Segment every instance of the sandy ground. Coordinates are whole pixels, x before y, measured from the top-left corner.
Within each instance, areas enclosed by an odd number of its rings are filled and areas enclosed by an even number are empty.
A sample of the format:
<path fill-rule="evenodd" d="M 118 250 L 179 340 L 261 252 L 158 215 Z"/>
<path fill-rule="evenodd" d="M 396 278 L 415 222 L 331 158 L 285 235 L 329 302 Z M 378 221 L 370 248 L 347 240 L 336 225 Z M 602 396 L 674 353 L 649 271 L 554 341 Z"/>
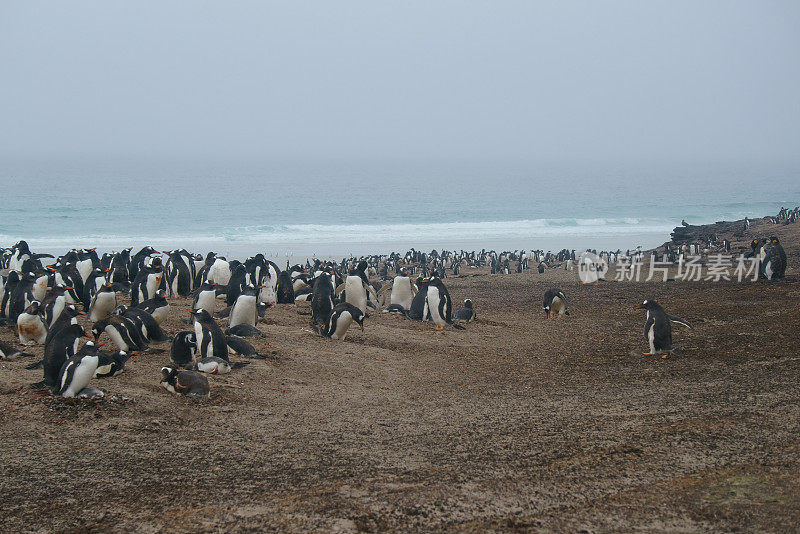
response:
<path fill-rule="evenodd" d="M 173 396 L 159 386 L 159 370 L 169 355 L 136 355 L 120 376 L 92 382 L 108 394 L 104 401 L 72 401 L 40 396 L 28 386 L 41 378 L 41 370 L 24 370 L 30 359 L 0 362 L 0 439 L 4 449 L 0 466 L 0 528 L 5 531 L 129 531 L 134 532 L 306 530 L 607 531 L 797 531 L 800 514 L 800 369 L 797 248 L 791 229 L 780 227 L 792 269 L 781 283 L 610 282 L 582 287 L 573 273 L 557 272 L 496 275 L 470 270 L 444 280 L 455 300 L 472 297 L 480 319 L 462 331 L 434 332 L 430 325 L 373 312 L 363 333 L 353 328 L 343 343 L 312 335 L 300 307 L 285 304 L 269 311 L 261 328 L 275 347 L 271 360 L 256 361 L 228 376 L 211 376 L 212 398 L 200 402 Z M 667 359 L 642 356 L 644 312 L 631 309 L 645 298 L 656 298 L 668 311 L 693 321 L 694 331 L 676 325 L 674 339 L 681 352 Z M 552 286 L 562 287 L 569 300 L 571 316 L 547 321 L 541 309 L 542 294 Z M 179 330 L 189 302 L 175 300 L 167 331 Z M 15 340 L 10 327 L 1 327 L 0 339 Z"/>

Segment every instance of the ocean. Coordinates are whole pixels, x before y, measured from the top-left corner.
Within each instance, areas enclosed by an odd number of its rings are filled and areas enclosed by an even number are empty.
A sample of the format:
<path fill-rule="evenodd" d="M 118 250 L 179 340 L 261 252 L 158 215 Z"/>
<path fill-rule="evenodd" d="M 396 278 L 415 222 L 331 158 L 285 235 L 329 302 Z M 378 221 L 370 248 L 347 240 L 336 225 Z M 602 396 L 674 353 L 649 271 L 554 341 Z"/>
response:
<path fill-rule="evenodd" d="M 668 240 L 671 230 L 684 219 L 693 224 L 762 216 L 800 204 L 800 168 L 791 165 L 695 164 L 557 164 L 489 162 L 282 162 L 131 158 L 7 158 L 0 167 L 0 180 L 4 185 L 0 208 L 0 245 L 7 246 L 26 238 L 34 251 L 60 253 L 72 247 L 97 247 L 102 251 L 151 245 L 160 250 L 183 247 L 193 252 L 215 251 L 235 258 L 261 252 L 272 258 L 337 257 L 394 251 L 444 249 L 611 249 L 656 246 Z"/>

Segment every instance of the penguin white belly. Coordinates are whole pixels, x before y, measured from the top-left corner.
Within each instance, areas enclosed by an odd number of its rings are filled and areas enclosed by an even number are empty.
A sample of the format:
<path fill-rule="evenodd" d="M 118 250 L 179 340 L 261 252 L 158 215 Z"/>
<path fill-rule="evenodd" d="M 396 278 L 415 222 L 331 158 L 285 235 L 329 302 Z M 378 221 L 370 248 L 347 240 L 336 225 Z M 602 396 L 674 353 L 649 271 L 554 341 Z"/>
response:
<path fill-rule="evenodd" d="M 102 366 L 98 366 L 95 371 L 93 378 L 97 378 L 99 374 L 100 375 L 107 375 L 111 372 L 112 364 L 113 363 L 109 363 L 107 364 Z"/>
<path fill-rule="evenodd" d="M 207 279 L 219 285 L 228 285 L 231 275 L 229 263 L 225 260 L 217 259 L 212 265 L 209 270 Z"/>
<path fill-rule="evenodd" d="M 187 257 L 181 254 L 181 259 L 186 266 L 189 279 L 189 289 L 190 291 L 194 289 L 194 281 L 192 275 L 191 276 L 192 270 L 192 264 L 191 260 Z M 179 278 L 176 276 L 176 280 Z"/>
<path fill-rule="evenodd" d="M 109 335 L 109 337 L 112 341 L 120 350 L 124 351 L 129 352 L 131 349 L 123 339 L 118 330 L 114 326 L 110 325 L 105 328 L 105 332 Z"/>
<path fill-rule="evenodd" d="M 353 321 L 351 314 L 347 310 L 341 313 L 336 322 L 335 329 L 332 335 L 331 334 L 331 339 L 339 340 L 343 340 L 345 337 L 348 329 Z"/>
<path fill-rule="evenodd" d="M 141 300 L 146 300 L 154 297 L 155 293 L 159 288 L 161 282 L 162 276 L 159 274 L 148 274 L 146 285 L 147 296 L 143 296 Z"/>
<path fill-rule="evenodd" d="M 23 313 L 17 317 L 18 334 L 20 341 L 23 345 L 43 344 L 46 338 L 47 330 L 40 316 Z"/>
<path fill-rule="evenodd" d="M 396 277 L 393 284 L 390 299 L 390 304 L 402 305 L 405 310 L 410 309 L 413 298 L 413 293 L 411 288 L 410 279 L 407 277 Z"/>
<path fill-rule="evenodd" d="M 93 376 L 97 368 L 99 360 L 98 356 L 84 356 L 77 365 L 67 389 L 62 393 L 62 397 L 70 398 L 75 396 L 86 387 Z"/>
<path fill-rule="evenodd" d="M 97 276 L 94 281 L 95 286 L 94 288 L 96 293 L 103 285 L 104 285 L 108 282 L 104 276 Z"/>
<path fill-rule="evenodd" d="M 230 314 L 229 327 L 235 326 L 239 324 L 250 324 L 251 326 L 255 326 L 257 317 L 256 304 L 256 296 L 241 295 L 235 302 Z"/>
<path fill-rule="evenodd" d="M 439 312 L 439 308 L 441 300 L 440 294 L 437 288 L 429 286 L 426 301 L 428 310 L 434 323 L 441 327 L 445 326 L 446 322 Z"/>
<path fill-rule="evenodd" d="M 367 298 L 362 278 L 360 277 L 351 275 L 346 278 L 345 284 L 346 302 L 351 304 L 359 309 L 364 313 L 366 313 Z"/>
<path fill-rule="evenodd" d="M 195 329 L 196 345 L 196 349 L 195 353 L 196 357 L 201 358 L 207 357 L 212 355 L 213 351 L 211 342 L 209 343 L 207 349 L 206 348 L 207 353 L 203 353 L 204 332 L 202 326 L 199 322 L 195 321 L 194 325 Z"/>
<path fill-rule="evenodd" d="M 99 321 L 108 317 L 116 306 L 116 298 L 114 294 L 110 292 L 103 292 L 96 295 L 90 310 L 90 320 L 94 322 Z"/>
<path fill-rule="evenodd" d="M 294 292 L 298 292 L 301 289 L 307 286 L 307 285 L 302 279 L 296 278 L 292 283 Z"/>
<path fill-rule="evenodd" d="M 195 310 L 199 309 L 203 309 L 209 311 L 209 313 L 213 313 L 216 308 L 216 302 L 215 291 L 211 290 L 207 291 L 201 291 L 198 296 L 197 302 L 194 307 Z"/>
<path fill-rule="evenodd" d="M 52 328 L 51 327 L 60 316 L 64 309 L 66 305 L 66 300 L 65 296 L 60 296 L 55 299 L 53 306 L 52 312 L 52 316 L 48 328 Z"/>
<path fill-rule="evenodd" d="M 556 314 L 560 315 L 564 315 L 566 308 L 564 301 L 560 297 L 556 296 L 552 299 L 551 308 L 551 312 L 554 316 Z"/>
<path fill-rule="evenodd" d="M 170 306 L 167 303 L 167 305 L 156 308 L 151 315 L 152 315 L 156 322 L 157 322 L 160 326 L 167 317 Z"/>
<path fill-rule="evenodd" d="M 93 270 L 93 263 L 91 259 L 85 259 L 77 262 L 76 266 L 79 273 L 84 284 Z"/>
<path fill-rule="evenodd" d="M 39 276 L 34 283 L 32 292 L 33 292 L 34 299 L 40 302 L 44 299 L 47 293 L 48 286 L 47 284 L 48 276 Z M 3 291 L 0 291 L 0 299 L 2 299 L 2 295 Z"/>
<path fill-rule="evenodd" d="M 268 279 L 259 292 L 258 301 L 263 303 L 270 304 L 276 304 L 276 296 L 271 284 Z"/>

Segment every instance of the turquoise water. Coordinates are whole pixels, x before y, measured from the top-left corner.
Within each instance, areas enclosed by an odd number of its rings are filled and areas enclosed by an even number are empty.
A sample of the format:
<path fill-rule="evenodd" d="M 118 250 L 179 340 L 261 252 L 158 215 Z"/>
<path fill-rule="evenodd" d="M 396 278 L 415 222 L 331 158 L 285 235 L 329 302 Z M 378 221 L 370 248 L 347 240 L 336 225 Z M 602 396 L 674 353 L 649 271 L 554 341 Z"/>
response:
<path fill-rule="evenodd" d="M 0 181 L 6 184 L 0 209 L 0 244 L 10 244 L 23 237 L 37 250 L 58 252 L 71 247 L 97 246 L 103 250 L 151 244 L 157 248 L 184 246 L 191 251 L 215 250 L 231 254 L 265 252 L 270 255 L 334 255 L 386 252 L 403 248 L 543 248 L 623 248 L 660 245 L 683 219 L 695 224 L 775 214 L 780 207 L 800 204 L 800 170 L 788 165 L 634 165 L 468 163 L 155 161 L 142 159 L 38 160 L 17 158 L 0 166 Z"/>

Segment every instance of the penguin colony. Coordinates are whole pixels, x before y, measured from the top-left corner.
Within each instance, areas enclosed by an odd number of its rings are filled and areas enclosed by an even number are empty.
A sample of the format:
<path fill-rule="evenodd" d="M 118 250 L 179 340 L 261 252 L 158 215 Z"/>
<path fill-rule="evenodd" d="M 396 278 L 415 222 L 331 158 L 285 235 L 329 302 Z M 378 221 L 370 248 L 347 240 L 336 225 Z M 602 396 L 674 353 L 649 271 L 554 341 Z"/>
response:
<path fill-rule="evenodd" d="M 44 345 L 44 357 L 27 368 L 43 368 L 43 380 L 32 385 L 64 397 L 103 395 L 101 390 L 88 387 L 90 381 L 122 373 L 128 360 L 140 353 L 159 354 L 168 352 L 149 345 L 170 341 L 168 364 L 162 368 L 161 385 L 170 392 L 193 397 L 209 397 L 210 389 L 204 374 L 226 374 L 246 366 L 250 361 L 230 361 L 231 353 L 247 359 L 266 359 L 253 344 L 266 336 L 256 325 L 272 305 L 310 302 L 310 331 L 333 340 L 344 340 L 354 323 L 362 332 L 371 311 L 393 313 L 412 320 L 433 322 L 435 330 L 462 329 L 478 317 L 471 298 L 456 309 L 444 282 L 449 273 L 458 276 L 463 268 L 489 267 L 492 274 L 520 273 L 534 267 L 540 272 L 557 267 L 572 268 L 576 261 L 575 251 L 563 250 L 555 254 L 541 251 L 420 252 L 413 249 L 404 254 L 344 259 L 340 262 L 314 260 L 281 269 L 260 253 L 243 261 L 229 260 L 210 251 L 205 257 L 182 249 L 160 252 L 148 246 L 131 255 L 132 248 L 99 256 L 95 249 L 72 250 L 59 257 L 32 253 L 25 240 L 0 251 L 0 323 L 15 325 L 21 346 Z M 658 303 L 649 298 L 635 308 L 646 310 L 645 335 L 649 351 L 645 355 L 672 353 L 672 322 L 692 328 L 690 322 L 666 312 Z M 761 258 L 761 278 L 780 281 L 785 275 L 787 257 L 777 237 L 753 239 L 749 255 Z M 187 297 L 192 299 L 186 330 L 167 334 L 161 326 L 171 312 L 170 298 Z M 544 293 L 543 309 L 547 318 L 568 316 L 567 297 L 558 287 Z M 598 256 L 609 263 L 643 254 L 637 251 L 601 251 Z M 0 344 L 0 359 L 30 356 L 21 349 Z M 777 219 L 787 224 L 795 221 L 798 210 L 784 210 Z M 89 330 L 77 323 L 80 315 L 92 322 Z"/>

